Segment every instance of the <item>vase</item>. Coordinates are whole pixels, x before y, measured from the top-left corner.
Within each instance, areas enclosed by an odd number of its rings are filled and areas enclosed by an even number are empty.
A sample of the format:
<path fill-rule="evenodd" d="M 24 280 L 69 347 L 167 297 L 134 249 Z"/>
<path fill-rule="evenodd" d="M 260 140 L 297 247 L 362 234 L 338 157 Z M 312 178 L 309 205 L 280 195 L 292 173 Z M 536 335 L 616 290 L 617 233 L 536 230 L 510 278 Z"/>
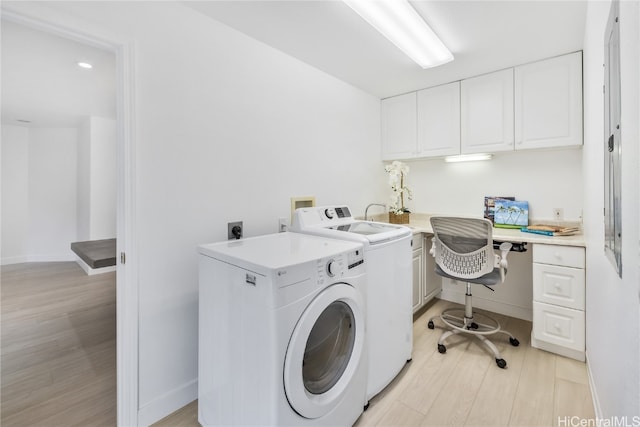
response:
<path fill-rule="evenodd" d="M 409 224 L 410 219 L 410 215 L 409 212 L 405 212 L 400 214 L 396 214 L 391 212 L 389 212 L 389 223 L 396 224 Z"/>

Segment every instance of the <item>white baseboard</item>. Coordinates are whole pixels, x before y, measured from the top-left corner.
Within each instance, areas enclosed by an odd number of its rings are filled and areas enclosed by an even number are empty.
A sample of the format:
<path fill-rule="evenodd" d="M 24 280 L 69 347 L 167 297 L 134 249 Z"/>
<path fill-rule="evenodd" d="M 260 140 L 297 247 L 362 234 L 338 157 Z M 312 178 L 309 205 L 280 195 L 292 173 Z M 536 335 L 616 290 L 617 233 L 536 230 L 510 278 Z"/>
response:
<path fill-rule="evenodd" d="M 10 257 L 2 258 L 0 262 L 0 265 L 8 265 L 21 263 L 38 262 L 62 262 L 75 261 L 73 254 L 53 254 L 49 255 L 26 255 Z"/>
<path fill-rule="evenodd" d="M 93 275 L 111 272 L 116 271 L 116 266 L 111 266 L 99 268 L 93 268 L 91 267 L 79 257 L 75 254 L 75 260 L 78 265 L 84 270 L 87 275 Z"/>
<path fill-rule="evenodd" d="M 593 377 L 589 361 L 588 353 L 586 350 L 585 354 L 587 369 L 589 386 L 591 391 L 592 399 L 594 410 L 596 420 L 603 420 L 603 415 L 598 396 L 597 391 Z"/>
<path fill-rule="evenodd" d="M 473 306 L 480 309 L 520 319 L 528 321 L 532 321 L 532 309 L 513 305 L 486 299 L 473 295 Z M 465 297 L 464 293 L 454 292 L 443 288 L 439 298 L 444 300 L 461 304 L 465 304 Z"/>
<path fill-rule="evenodd" d="M 145 427 L 149 426 L 188 404 L 196 399 L 198 394 L 198 381 L 195 379 L 157 398 L 139 409 L 138 414 L 138 426 Z"/>

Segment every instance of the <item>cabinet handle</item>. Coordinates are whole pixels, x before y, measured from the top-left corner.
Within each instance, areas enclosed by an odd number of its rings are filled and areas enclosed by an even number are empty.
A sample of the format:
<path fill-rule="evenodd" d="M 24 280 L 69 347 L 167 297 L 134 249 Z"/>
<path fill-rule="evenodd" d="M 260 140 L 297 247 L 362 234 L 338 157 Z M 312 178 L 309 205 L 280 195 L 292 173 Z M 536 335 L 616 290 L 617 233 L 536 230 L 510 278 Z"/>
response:
<path fill-rule="evenodd" d="M 562 287 L 561 286 L 558 282 L 555 282 L 554 285 L 555 289 L 559 291 L 559 289 L 560 291 Z"/>
<path fill-rule="evenodd" d="M 554 326 L 554 327 L 557 331 L 561 331 L 561 327 L 559 323 L 555 323 Z"/>

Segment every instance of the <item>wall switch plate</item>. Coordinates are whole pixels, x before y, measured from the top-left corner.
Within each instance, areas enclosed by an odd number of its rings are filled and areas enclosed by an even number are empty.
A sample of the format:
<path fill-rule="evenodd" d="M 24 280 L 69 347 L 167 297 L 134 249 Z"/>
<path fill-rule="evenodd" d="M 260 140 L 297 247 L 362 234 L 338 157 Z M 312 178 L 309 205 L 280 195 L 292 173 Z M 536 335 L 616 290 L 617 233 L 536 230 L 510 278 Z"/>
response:
<path fill-rule="evenodd" d="M 243 222 L 241 221 L 237 221 L 233 222 L 229 222 L 228 225 L 228 239 L 230 240 L 234 240 L 242 238 L 243 234 Z"/>

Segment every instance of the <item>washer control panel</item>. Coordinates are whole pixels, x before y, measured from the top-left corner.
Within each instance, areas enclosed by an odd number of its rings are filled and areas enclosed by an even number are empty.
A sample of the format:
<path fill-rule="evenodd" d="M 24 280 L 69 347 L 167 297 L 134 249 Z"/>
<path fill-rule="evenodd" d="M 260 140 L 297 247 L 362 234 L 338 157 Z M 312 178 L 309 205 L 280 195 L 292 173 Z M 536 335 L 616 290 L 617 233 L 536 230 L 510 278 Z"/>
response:
<path fill-rule="evenodd" d="M 362 249 L 347 252 L 328 258 L 321 259 L 317 261 L 317 270 L 318 284 L 322 285 L 341 277 L 345 276 L 346 273 L 364 263 L 364 257 Z"/>
<path fill-rule="evenodd" d="M 331 220 L 334 219 L 350 218 L 351 214 L 349 208 L 345 206 L 346 207 L 330 207 L 324 208 L 324 215 L 326 218 Z"/>
<path fill-rule="evenodd" d="M 322 207 L 314 207 L 300 208 L 296 209 L 292 218 L 292 224 L 290 229 L 294 231 L 304 230 L 310 227 L 324 227 L 351 223 L 354 219 L 350 210 L 347 206 L 324 206 Z"/>

